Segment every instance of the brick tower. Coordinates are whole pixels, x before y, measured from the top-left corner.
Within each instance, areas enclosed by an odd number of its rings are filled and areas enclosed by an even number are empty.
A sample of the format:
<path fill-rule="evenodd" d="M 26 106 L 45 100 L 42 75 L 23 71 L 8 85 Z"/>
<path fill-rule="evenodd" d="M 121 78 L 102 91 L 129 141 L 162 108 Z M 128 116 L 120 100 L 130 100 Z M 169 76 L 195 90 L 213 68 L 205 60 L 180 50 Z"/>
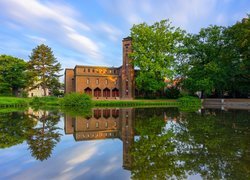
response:
<path fill-rule="evenodd" d="M 123 99 L 134 99 L 134 91 L 135 87 L 134 76 L 134 67 L 131 63 L 131 60 L 128 55 L 132 52 L 132 41 L 131 37 L 126 37 L 128 38 L 124 38 L 122 42 L 123 44 L 123 61 L 121 73 L 121 84 L 120 82 L 121 87 L 120 98 Z"/>

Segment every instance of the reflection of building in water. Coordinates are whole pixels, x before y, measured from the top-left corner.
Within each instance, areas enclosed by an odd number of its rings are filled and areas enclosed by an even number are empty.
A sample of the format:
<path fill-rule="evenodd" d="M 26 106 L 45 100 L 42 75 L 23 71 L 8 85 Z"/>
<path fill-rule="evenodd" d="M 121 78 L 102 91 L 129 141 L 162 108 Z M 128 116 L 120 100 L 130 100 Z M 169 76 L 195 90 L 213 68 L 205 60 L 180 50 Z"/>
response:
<path fill-rule="evenodd" d="M 73 134 L 76 141 L 104 139 L 111 138 L 120 138 L 123 142 L 123 167 L 126 169 L 130 169 L 131 165 L 131 157 L 129 154 L 129 150 L 134 140 L 134 109 L 132 108 L 116 109 L 118 108 L 110 109 L 96 109 L 92 109 L 92 116 L 86 118 L 78 116 L 74 118 L 65 114 L 65 134 Z"/>

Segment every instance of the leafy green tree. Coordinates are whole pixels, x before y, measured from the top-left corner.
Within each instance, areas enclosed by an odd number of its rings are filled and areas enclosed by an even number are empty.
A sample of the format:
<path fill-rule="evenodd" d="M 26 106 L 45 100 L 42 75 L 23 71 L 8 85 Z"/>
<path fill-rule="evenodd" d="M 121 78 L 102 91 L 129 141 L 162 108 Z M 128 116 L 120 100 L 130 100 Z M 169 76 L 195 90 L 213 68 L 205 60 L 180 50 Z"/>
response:
<path fill-rule="evenodd" d="M 249 62 L 250 56 L 250 30 L 249 32 L 250 26 L 250 15 L 248 15 L 248 17 L 228 28 L 225 33 L 227 46 L 226 49 L 225 59 L 230 66 L 229 67 L 230 78 L 228 80 L 229 85 L 229 89 L 233 97 L 239 96 L 238 97 L 242 96 L 246 97 L 249 95 L 250 91 L 249 92 L 250 86 L 250 60 Z"/>
<path fill-rule="evenodd" d="M 29 73 L 27 70 L 27 64 L 24 60 L 14 57 L 6 55 L 0 55 L 0 93 L 4 94 L 8 94 L 12 93 L 13 95 L 18 96 L 18 91 L 27 87 L 29 83 L 30 79 Z"/>
<path fill-rule="evenodd" d="M 179 62 L 180 68 L 183 72 L 180 72 L 184 78 L 184 87 L 188 89 L 192 93 L 198 91 L 202 91 L 202 96 L 211 94 L 214 89 L 223 92 L 227 87 L 228 72 L 227 65 L 223 59 L 225 53 L 224 49 L 225 45 L 224 43 L 225 39 L 224 33 L 225 29 L 224 27 L 216 26 L 209 26 L 211 27 L 201 29 L 198 35 L 189 35 L 189 40 L 185 41 L 187 49 L 185 53 L 189 54 L 188 55 L 188 59 L 184 61 L 180 61 L 180 59 L 176 59 L 181 62 Z"/>
<path fill-rule="evenodd" d="M 53 96 L 59 96 L 64 94 L 61 92 L 60 93 L 60 89 L 62 89 L 64 87 L 62 83 L 60 83 L 59 78 L 55 77 L 51 80 L 50 89 L 50 91 Z"/>
<path fill-rule="evenodd" d="M 46 89 L 48 88 L 50 89 L 52 85 L 52 81 L 54 81 L 56 77 L 60 77 L 59 76 L 58 74 L 61 69 L 61 65 L 56 59 L 53 54 L 52 49 L 47 46 L 43 44 L 40 45 L 33 49 L 30 57 L 30 61 L 28 62 L 29 66 L 29 68 L 33 74 L 33 76 L 37 78 L 36 83 L 34 87 L 41 85 L 41 86 L 44 91 L 44 96 L 46 96 Z"/>
<path fill-rule="evenodd" d="M 30 131 L 28 135 L 27 142 L 32 155 L 34 157 L 38 160 L 42 161 L 50 157 L 53 150 L 53 149 L 60 140 L 60 138 L 61 134 L 59 132 L 60 128 L 56 126 L 60 119 L 60 117 L 57 112 L 51 112 L 43 111 L 43 113 L 41 117 L 33 117 L 37 118 L 38 122 L 42 124 L 37 126 Z"/>
<path fill-rule="evenodd" d="M 173 74 L 173 69 L 170 68 L 173 66 L 175 55 L 177 53 L 178 47 L 181 44 L 184 32 L 179 29 L 172 26 L 168 20 L 164 20 L 160 22 L 157 22 L 150 26 L 145 23 L 135 25 L 131 28 L 132 46 L 133 52 L 129 55 L 132 59 L 133 64 L 141 70 L 138 73 L 136 79 L 136 84 L 139 89 L 146 92 L 155 92 L 161 89 L 165 86 L 164 79 L 165 77 L 172 78 Z"/>

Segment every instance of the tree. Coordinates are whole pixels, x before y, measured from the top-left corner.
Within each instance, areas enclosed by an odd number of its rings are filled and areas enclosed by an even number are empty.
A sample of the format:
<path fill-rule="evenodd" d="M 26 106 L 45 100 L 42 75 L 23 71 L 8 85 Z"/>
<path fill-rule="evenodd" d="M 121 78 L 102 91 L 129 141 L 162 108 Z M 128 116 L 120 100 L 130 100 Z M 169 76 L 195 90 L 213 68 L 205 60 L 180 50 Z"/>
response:
<path fill-rule="evenodd" d="M 250 30 L 249 32 L 250 26 L 250 15 L 248 15 L 248 17 L 228 28 L 225 33 L 227 46 L 226 47 L 226 51 L 227 53 L 225 57 L 230 64 L 230 78 L 228 79 L 229 83 L 230 91 L 233 97 L 239 96 L 242 97 L 242 96 L 247 97 L 249 93 L 250 85 L 250 60 L 249 62 L 250 56 Z"/>
<path fill-rule="evenodd" d="M 7 94 L 9 94 L 11 92 L 13 95 L 18 96 L 18 91 L 21 89 L 25 88 L 29 83 L 30 77 L 29 78 L 29 73 L 27 70 L 27 64 L 24 60 L 14 57 L 6 55 L 0 55 L 0 93 Z"/>
<path fill-rule="evenodd" d="M 59 77 L 59 75 L 58 74 L 61 69 L 61 64 L 59 63 L 58 62 L 54 56 L 52 50 L 47 46 L 43 44 L 40 45 L 33 49 L 30 57 L 30 61 L 28 62 L 29 66 L 29 68 L 33 73 L 34 76 L 37 77 L 37 81 L 34 87 L 41 86 L 44 92 L 44 96 L 46 96 L 46 89 L 51 87 L 51 83 L 54 79 L 55 77 Z"/>
<path fill-rule="evenodd" d="M 185 33 L 178 28 L 173 27 L 168 20 L 164 20 L 160 22 L 157 22 L 150 26 L 144 23 L 138 25 L 134 25 L 131 30 L 132 44 L 132 49 L 133 51 L 130 55 L 133 64 L 140 69 L 136 78 L 136 84 L 138 88 L 143 91 L 150 92 L 155 92 L 161 89 L 165 86 L 164 79 L 166 77 L 171 78 L 173 75 L 173 71 L 171 68 L 173 65 L 175 55 L 177 51 L 177 48 L 181 43 L 184 34 Z"/>
<path fill-rule="evenodd" d="M 60 83 L 58 78 L 56 77 L 54 77 L 51 81 L 50 87 L 50 91 L 53 96 L 59 96 L 64 94 L 61 92 L 60 93 L 60 89 L 64 87 L 65 86 L 61 83 Z"/>
<path fill-rule="evenodd" d="M 198 35 L 189 35 L 189 40 L 185 44 L 187 49 L 186 53 L 188 54 L 188 60 L 183 61 L 178 59 L 180 67 L 182 72 L 180 72 L 184 78 L 184 87 L 188 89 L 192 93 L 198 91 L 202 91 L 202 96 L 211 94 L 214 89 L 218 90 L 222 94 L 227 87 L 228 71 L 228 64 L 224 61 L 225 47 L 225 38 L 224 34 L 225 28 L 218 26 L 209 26 L 211 27 L 201 29 Z"/>

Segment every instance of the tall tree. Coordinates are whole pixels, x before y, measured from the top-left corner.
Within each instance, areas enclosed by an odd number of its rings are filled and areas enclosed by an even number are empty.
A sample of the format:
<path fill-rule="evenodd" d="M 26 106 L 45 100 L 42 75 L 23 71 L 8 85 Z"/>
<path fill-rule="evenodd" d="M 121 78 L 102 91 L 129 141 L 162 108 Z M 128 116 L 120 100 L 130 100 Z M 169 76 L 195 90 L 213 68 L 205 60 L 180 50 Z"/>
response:
<path fill-rule="evenodd" d="M 27 64 L 24 60 L 14 57 L 6 55 L 0 55 L 0 93 L 7 94 L 11 93 L 9 92 L 11 91 L 13 95 L 17 96 L 19 90 L 26 87 L 29 83 L 30 77 L 29 79 L 29 74 L 27 70 Z"/>
<path fill-rule="evenodd" d="M 53 54 L 53 51 L 47 46 L 43 44 L 40 45 L 33 49 L 31 54 L 29 64 L 29 68 L 33 73 L 34 76 L 37 77 L 37 82 L 35 85 L 35 87 L 41 85 L 42 88 L 44 92 L 44 96 L 48 95 L 47 94 L 45 89 L 50 88 L 52 80 L 53 82 L 54 80 L 54 78 L 59 76 L 58 74 L 61 69 L 61 65 L 56 59 Z"/>
<path fill-rule="evenodd" d="M 173 27 L 168 20 L 164 20 L 160 22 L 157 22 L 150 26 L 144 23 L 138 25 L 134 25 L 131 30 L 132 43 L 132 47 L 133 51 L 130 55 L 132 59 L 133 64 L 140 69 L 136 78 L 137 87 L 141 90 L 148 92 L 155 92 L 160 89 L 164 87 L 165 83 L 163 82 L 165 77 L 171 78 L 173 75 L 173 69 L 171 68 L 173 65 L 175 55 L 177 51 L 177 48 L 181 43 L 184 34 L 185 33 L 178 28 Z"/>

